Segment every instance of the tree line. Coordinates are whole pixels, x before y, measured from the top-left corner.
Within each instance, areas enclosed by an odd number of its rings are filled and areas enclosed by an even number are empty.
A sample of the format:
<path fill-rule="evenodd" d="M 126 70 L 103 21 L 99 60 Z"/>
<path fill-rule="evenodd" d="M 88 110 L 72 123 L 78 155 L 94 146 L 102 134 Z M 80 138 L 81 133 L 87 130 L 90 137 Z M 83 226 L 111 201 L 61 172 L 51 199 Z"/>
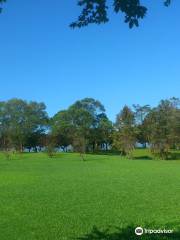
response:
<path fill-rule="evenodd" d="M 168 159 L 171 154 L 171 149 L 180 149 L 180 98 L 173 98 L 161 100 L 158 106 L 152 108 L 148 105 L 142 106 L 138 105 L 128 106 L 124 106 L 117 115 L 115 123 L 109 120 L 106 114 L 105 108 L 101 102 L 92 98 L 87 98 L 77 101 L 66 110 L 60 111 L 50 118 L 47 113 L 45 103 L 30 102 L 20 99 L 11 99 L 7 101 L 0 102 L 0 149 L 3 151 L 15 151 L 22 152 L 26 149 L 37 152 L 44 148 L 51 154 L 55 148 L 61 148 L 67 152 L 68 146 L 72 146 L 73 151 L 79 152 L 83 159 L 83 154 L 87 152 L 110 151 L 116 151 L 122 155 L 131 157 L 134 149 L 139 142 L 144 149 L 148 146 L 153 154 L 163 159 Z"/>

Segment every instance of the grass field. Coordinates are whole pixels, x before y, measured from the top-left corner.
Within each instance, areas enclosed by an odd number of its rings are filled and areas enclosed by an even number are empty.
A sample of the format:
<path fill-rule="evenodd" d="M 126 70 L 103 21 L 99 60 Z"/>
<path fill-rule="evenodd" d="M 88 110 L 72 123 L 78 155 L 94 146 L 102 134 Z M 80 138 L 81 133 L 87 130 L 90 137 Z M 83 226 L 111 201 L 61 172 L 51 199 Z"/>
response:
<path fill-rule="evenodd" d="M 10 160 L 5 159 L 1 153 L 0 158 L 0 240 L 67 240 L 75 239 L 92 240 L 145 239 L 180 239 L 180 160 L 162 161 L 164 160 L 153 160 L 149 157 L 146 157 L 147 153 L 140 150 L 135 153 L 136 158 L 131 160 L 125 159 L 118 156 L 102 155 L 86 155 L 86 162 L 81 161 L 78 154 L 65 154 L 61 153 L 53 158 L 49 158 L 44 154 L 26 154 L 13 156 Z M 136 237 L 134 233 L 134 228 L 138 226 L 155 229 L 160 228 L 173 229 L 175 233 L 167 236 L 153 235 L 143 235 L 143 237 Z"/>

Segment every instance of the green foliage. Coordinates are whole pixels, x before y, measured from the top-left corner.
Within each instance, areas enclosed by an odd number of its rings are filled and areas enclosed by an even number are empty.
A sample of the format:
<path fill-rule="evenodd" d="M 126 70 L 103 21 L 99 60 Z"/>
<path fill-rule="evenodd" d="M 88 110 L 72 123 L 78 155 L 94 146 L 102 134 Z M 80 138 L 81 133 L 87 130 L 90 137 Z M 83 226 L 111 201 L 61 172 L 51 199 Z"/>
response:
<path fill-rule="evenodd" d="M 46 151 L 45 151 L 50 158 L 54 157 L 56 152 L 54 144 L 50 144 L 46 146 Z"/>
<path fill-rule="evenodd" d="M 78 5 L 83 8 L 82 12 L 78 18 L 78 20 L 70 24 L 70 27 L 74 28 L 79 27 L 79 28 L 94 23 L 96 24 L 107 23 L 109 20 L 108 16 L 109 2 L 108 0 L 78 0 Z M 140 0 L 113 0 L 113 10 L 116 14 L 123 13 L 125 17 L 124 22 L 128 24 L 130 28 L 133 28 L 134 26 L 138 27 L 139 25 L 139 20 L 144 18 L 145 17 L 147 13 L 147 9 L 146 7 L 142 5 Z M 164 0 L 164 4 L 167 8 L 170 4 L 172 0 Z M 5 0 L 0 0 L 0 4 L 1 4 L 7 1 Z M 2 9 L 3 8 L 0 8 L 0 13 Z"/>
<path fill-rule="evenodd" d="M 49 134 L 47 137 L 46 142 L 45 151 L 47 155 L 51 158 L 55 156 L 56 154 L 56 145 L 57 147 L 56 139 L 53 135 Z"/>
<path fill-rule="evenodd" d="M 122 156 L 123 155 L 131 156 L 132 152 L 134 149 L 136 141 L 136 137 L 135 118 L 134 114 L 132 111 L 129 107 L 125 106 L 122 110 L 117 116 L 115 127 L 116 127 L 116 131 L 114 131 L 113 138 L 113 147 L 121 152 Z"/>
<path fill-rule="evenodd" d="M 101 146 L 101 144 L 105 144 L 106 148 L 107 151 L 108 149 L 108 145 L 111 145 L 112 143 L 112 135 L 114 130 L 113 125 L 113 124 L 108 118 L 105 114 L 100 114 L 98 117 L 98 124 L 96 128 L 94 130 L 95 140 L 94 138 L 94 143 L 97 142 L 97 145 Z"/>
<path fill-rule="evenodd" d="M 6 160 L 11 160 L 12 158 L 12 153 L 13 155 L 12 151 L 8 150 L 4 151 L 3 152 L 4 156 Z"/>
<path fill-rule="evenodd" d="M 103 105 L 98 101 L 91 98 L 86 98 L 81 100 L 77 101 L 66 110 L 58 113 L 54 116 L 51 122 L 51 133 L 56 137 L 58 145 L 65 147 L 72 144 L 75 150 L 81 153 L 91 148 L 90 146 L 91 144 L 94 151 L 94 146 L 103 143 L 109 143 L 109 133 L 112 129 L 112 125 L 105 114 L 105 110 Z"/>
<path fill-rule="evenodd" d="M 135 118 L 136 128 L 136 134 L 137 142 L 140 143 L 146 148 L 146 145 L 148 141 L 148 138 L 145 123 L 144 125 L 144 121 L 146 117 L 149 113 L 151 109 L 149 105 L 139 106 L 141 105 L 133 105 Z"/>
<path fill-rule="evenodd" d="M 128 158 L 132 157 L 132 153 L 134 149 L 136 140 L 133 128 L 124 128 L 120 131 L 116 132 L 114 132 L 113 139 L 113 145 L 114 149 L 118 150 L 122 153 L 120 154 L 123 155 L 130 157 Z"/>
<path fill-rule="evenodd" d="M 77 134 L 73 136 L 73 145 L 74 151 L 80 153 L 80 157 L 81 157 L 83 161 L 85 161 L 86 145 L 86 140 L 83 135 L 77 133 Z"/>
<path fill-rule="evenodd" d="M 51 129 L 51 133 L 54 137 L 56 139 L 56 143 L 58 147 L 59 146 L 63 147 L 63 149 L 66 149 L 68 145 L 72 144 L 73 140 L 73 135 L 74 131 L 73 127 L 71 123 L 69 112 L 67 110 L 65 111 L 61 111 L 56 114 L 55 115 L 51 120 L 50 123 Z"/>
<path fill-rule="evenodd" d="M 86 26 L 93 23 L 98 24 L 105 23 L 109 21 L 108 14 L 108 10 L 111 5 L 113 6 L 113 10 L 116 14 L 120 14 L 123 13 L 125 17 L 124 22 L 128 24 L 130 28 L 133 28 L 134 26 L 138 27 L 139 25 L 139 20 L 144 18 L 146 16 L 147 12 L 147 8 L 143 5 L 142 5 L 140 0 L 111 0 L 112 4 L 107 0 L 78 0 L 78 5 L 83 8 L 83 9 L 77 21 L 73 22 L 70 26 L 73 28 Z M 171 2 L 171 0 L 164 0 L 164 4 L 165 6 L 169 6 Z"/>
<path fill-rule="evenodd" d="M 170 153 L 170 149 L 180 149 L 180 99 L 174 98 L 162 100 L 158 106 L 152 109 L 147 105 L 143 106 L 137 105 L 133 105 L 133 110 L 126 105 L 117 116 L 116 123 L 113 125 L 106 115 L 104 106 L 98 101 L 92 98 L 86 98 L 81 100 L 77 101 L 66 110 L 58 112 L 53 118 L 49 120 L 43 103 L 29 102 L 19 99 L 12 99 L 6 102 L 0 102 L 0 150 L 16 150 L 23 153 L 24 148 L 31 150 L 32 147 L 35 152 L 46 146 L 60 147 L 67 151 L 69 146 L 82 155 L 87 152 L 98 152 L 104 149 L 107 151 L 112 147 L 123 155 L 131 156 L 134 148 L 137 143 L 141 143 L 145 149 L 149 145 L 154 155 L 163 159 L 167 159 L 171 158 Z"/>
<path fill-rule="evenodd" d="M 145 124 L 147 128 L 147 133 L 150 145 L 153 153 L 163 159 L 168 159 L 170 154 L 170 149 L 175 147 L 179 145 L 180 139 L 180 110 L 179 108 L 180 104 L 180 100 L 175 98 L 171 98 L 173 99 L 166 100 L 162 100 L 158 106 L 158 107 L 152 109 L 145 119 Z"/>
<path fill-rule="evenodd" d="M 8 101 L 0 103 L 0 136 L 3 148 L 14 148 L 17 150 L 22 152 L 25 145 L 27 145 L 27 142 L 30 143 L 30 139 L 34 141 L 37 136 L 45 131 L 45 127 L 47 123 L 48 118 L 47 114 L 45 110 L 46 108 L 44 103 L 30 102 L 29 103 L 23 100 L 19 99 L 12 99 Z"/>

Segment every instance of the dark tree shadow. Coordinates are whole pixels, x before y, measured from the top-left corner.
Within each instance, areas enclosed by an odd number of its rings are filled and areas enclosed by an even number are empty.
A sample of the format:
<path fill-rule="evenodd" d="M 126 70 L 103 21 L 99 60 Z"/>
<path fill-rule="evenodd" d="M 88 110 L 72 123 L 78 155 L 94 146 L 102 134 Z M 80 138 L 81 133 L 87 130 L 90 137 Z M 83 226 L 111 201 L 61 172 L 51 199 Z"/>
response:
<path fill-rule="evenodd" d="M 81 237 L 75 239 L 78 240 L 139 240 L 137 239 L 146 240 L 180 240 L 180 231 L 173 232 L 172 234 L 144 234 L 140 236 L 138 236 L 135 234 L 135 230 L 137 226 L 127 226 L 127 227 L 123 229 L 116 227 L 111 227 L 105 230 L 100 230 L 95 226 L 94 226 L 91 232 Z M 159 229 L 159 228 L 156 227 L 152 228 L 152 224 L 151 227 L 147 227 L 147 225 L 146 224 L 146 229 Z M 168 230 L 173 228 L 169 227 L 168 229 L 168 224 L 166 228 Z M 164 229 L 165 228 L 161 228 L 160 229 Z"/>
<path fill-rule="evenodd" d="M 95 155 L 101 155 L 116 156 L 121 156 L 121 152 L 119 151 L 112 151 L 108 150 L 106 151 L 97 151 L 91 152 L 91 151 L 86 153 L 86 154 Z"/>
<path fill-rule="evenodd" d="M 171 158 L 174 160 L 180 160 L 180 152 L 174 152 L 171 154 Z"/>
<path fill-rule="evenodd" d="M 153 158 L 149 156 L 135 156 L 137 157 L 133 157 L 133 159 L 138 160 L 152 160 Z"/>
<path fill-rule="evenodd" d="M 126 157 L 122 155 L 121 152 L 117 151 L 98 151 L 96 152 L 88 152 L 85 154 L 90 155 L 88 154 L 93 155 L 102 155 L 113 156 Z M 157 159 L 162 160 L 162 159 L 148 155 L 143 155 L 139 156 L 131 156 L 133 157 L 129 159 L 138 160 L 155 160 Z M 180 160 L 180 152 L 172 152 L 166 160 Z"/>

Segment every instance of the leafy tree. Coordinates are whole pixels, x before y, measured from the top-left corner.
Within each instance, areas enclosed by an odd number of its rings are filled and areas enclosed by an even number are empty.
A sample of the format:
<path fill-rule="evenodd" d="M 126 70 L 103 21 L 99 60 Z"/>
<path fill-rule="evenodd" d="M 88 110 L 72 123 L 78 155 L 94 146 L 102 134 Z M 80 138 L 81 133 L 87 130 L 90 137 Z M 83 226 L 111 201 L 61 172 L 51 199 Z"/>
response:
<path fill-rule="evenodd" d="M 55 137 L 51 134 L 48 134 L 47 136 L 46 143 L 46 147 L 45 151 L 47 155 L 51 158 L 55 156 L 56 152 L 56 141 Z"/>
<path fill-rule="evenodd" d="M 115 124 L 116 130 L 113 135 L 113 147 L 121 152 L 122 155 L 126 155 L 130 156 L 135 146 L 136 140 L 135 120 L 135 117 L 133 111 L 127 106 L 125 106 L 122 110 L 117 116 L 116 122 Z"/>
<path fill-rule="evenodd" d="M 37 152 L 37 150 L 41 151 L 41 148 L 44 146 L 46 146 L 46 140 L 45 142 L 46 135 L 44 131 L 44 129 L 42 129 L 35 131 L 28 135 L 25 142 L 24 147 L 28 149 L 29 151 L 30 152 L 33 147 L 34 152 Z M 38 145 L 38 150 L 37 148 Z"/>
<path fill-rule="evenodd" d="M 5 102 L 0 102 L 0 146 L 1 150 L 6 150 L 7 152 L 9 145 L 10 147 L 10 141 L 8 132 L 7 121 L 6 123 L 4 114 L 5 110 Z"/>
<path fill-rule="evenodd" d="M 168 159 L 170 155 L 170 149 L 174 146 L 178 146 L 178 145 L 180 141 L 180 111 L 179 109 L 180 103 L 179 99 L 173 98 L 172 98 L 168 100 L 162 100 L 159 105 L 155 108 L 151 110 L 151 111 L 147 116 L 145 120 L 145 123 L 147 127 L 146 129 L 148 136 L 149 142 L 151 146 L 152 153 L 163 159 Z"/>
<path fill-rule="evenodd" d="M 81 13 L 77 21 L 73 22 L 70 26 L 73 28 L 86 26 L 93 23 L 98 24 L 105 23 L 109 21 L 108 12 L 110 1 L 106 0 L 78 0 L 78 5 L 83 8 Z M 138 27 L 139 25 L 139 20 L 144 18 L 146 16 L 147 12 L 147 8 L 143 5 L 142 5 L 140 0 L 112 0 L 113 9 L 116 14 L 123 13 L 125 16 L 125 23 L 128 23 L 130 28 L 134 27 L 134 26 Z M 164 5 L 168 7 L 171 1 L 171 0 L 164 0 Z"/>
<path fill-rule="evenodd" d="M 111 145 L 112 143 L 113 123 L 112 125 L 112 123 L 108 118 L 105 113 L 103 113 L 98 115 L 97 114 L 97 119 L 96 123 L 97 123 L 95 128 L 91 129 L 90 143 L 92 144 L 92 149 L 93 151 L 98 150 L 98 148 L 99 146 L 101 150 L 103 145 L 103 148 L 105 144 L 105 149 L 108 150 L 108 145 Z"/>
<path fill-rule="evenodd" d="M 137 128 L 137 141 L 142 144 L 143 144 L 145 148 L 146 146 L 147 141 L 148 143 L 146 131 L 146 127 L 144 123 L 144 120 L 146 116 L 147 116 L 151 109 L 149 105 L 139 106 L 141 105 L 133 105 L 133 107 L 135 111 L 135 120 Z"/>
<path fill-rule="evenodd" d="M 72 143 L 74 150 L 84 152 L 88 150 L 90 144 L 98 143 L 99 139 L 99 134 L 98 130 L 100 121 L 105 120 L 105 113 L 104 115 L 105 110 L 103 105 L 98 101 L 91 98 L 87 98 L 77 101 L 72 105 L 65 111 L 61 111 L 54 116 L 52 120 L 52 134 L 56 136 L 58 140 L 58 144 L 65 147 Z M 81 143 L 83 145 L 80 147 Z"/>
<path fill-rule="evenodd" d="M 73 136 L 74 130 L 71 120 L 71 117 L 67 109 L 59 112 L 52 118 L 50 122 L 51 128 L 51 132 L 55 139 L 57 147 L 62 147 L 66 152 L 67 147 L 72 144 L 73 140 Z"/>
<path fill-rule="evenodd" d="M 87 145 L 86 141 L 87 141 L 83 135 L 84 134 L 79 133 L 81 132 L 76 132 L 74 136 L 73 137 L 73 143 L 74 151 L 75 151 L 80 153 L 80 157 L 81 157 L 83 161 L 85 161 L 86 145 Z"/>
<path fill-rule="evenodd" d="M 81 13 L 77 20 L 69 25 L 73 28 L 86 26 L 93 23 L 97 24 L 106 23 L 109 21 L 108 13 L 109 7 L 111 5 L 113 6 L 113 10 L 116 14 L 120 14 L 120 13 L 124 14 L 125 17 L 124 22 L 128 24 L 130 28 L 133 28 L 134 26 L 138 27 L 139 25 L 139 20 L 144 18 L 146 16 L 148 8 L 142 4 L 140 0 L 112 0 L 112 5 L 109 0 L 78 0 L 78 5 L 83 8 Z M 171 0 L 160 0 L 163 1 L 165 6 L 169 6 L 171 2 Z M 7 1 L 5 0 L 0 0 L 0 5 L 3 5 L 1 4 Z M 2 8 L 0 8 L 1 12 Z"/>
<path fill-rule="evenodd" d="M 2 132 L 1 135 L 3 136 L 4 140 L 8 145 L 9 147 L 13 147 L 17 150 L 21 151 L 22 152 L 28 138 L 37 132 L 45 130 L 45 128 L 44 127 L 47 121 L 47 114 L 45 110 L 46 106 L 42 103 L 38 103 L 34 102 L 27 103 L 26 101 L 19 99 L 12 99 L 2 104 L 1 105 L 1 110 L 0 119 Z"/>
<path fill-rule="evenodd" d="M 57 145 L 59 146 L 63 146 L 63 148 L 66 148 L 69 144 L 75 145 L 79 145 L 84 141 L 80 141 L 80 140 L 85 139 L 86 139 L 85 143 L 89 135 L 90 127 L 92 126 L 93 120 L 92 115 L 86 110 L 82 107 L 79 106 L 79 102 L 78 104 L 75 103 L 74 105 L 70 106 L 68 110 L 59 112 L 59 113 L 54 116 L 52 120 L 52 128 L 51 126 L 52 135 L 55 136 Z M 75 150 L 80 149 L 80 147 L 76 147 L 74 146 Z M 77 144 L 78 140 L 79 137 L 79 143 L 80 144 Z"/>
<path fill-rule="evenodd" d="M 103 118 L 104 117 L 105 119 L 105 109 L 103 105 L 98 101 L 92 98 L 85 98 L 84 100 L 78 101 L 69 108 L 70 113 L 71 111 L 71 116 L 73 116 L 74 117 L 75 129 L 77 129 L 78 135 L 80 138 L 85 140 L 79 142 L 84 142 L 86 146 L 85 149 L 87 151 L 91 143 L 92 145 L 93 150 L 95 150 L 95 146 L 99 143 L 100 135 L 99 126 L 100 122 Z M 76 140 L 77 142 L 77 138 L 76 136 Z"/>
<path fill-rule="evenodd" d="M 85 109 L 81 107 L 81 109 L 76 103 L 73 105 L 69 107 L 68 112 L 70 119 L 71 129 L 72 129 L 71 133 L 73 146 L 75 151 L 77 151 L 81 149 L 85 149 L 84 152 L 86 151 L 89 137 L 91 126 L 92 128 L 93 122 L 93 117 L 90 112 Z M 80 144 L 82 143 L 83 144 L 80 149 Z"/>
<path fill-rule="evenodd" d="M 135 111 L 135 119 L 137 124 L 139 125 L 140 123 L 140 126 L 143 122 L 145 118 L 149 112 L 151 108 L 149 107 L 151 106 L 147 105 L 142 106 L 138 104 L 136 106 L 134 103 L 133 107 Z"/>
<path fill-rule="evenodd" d="M 84 98 L 84 99 L 77 101 L 69 108 L 72 109 L 74 108 L 79 109 L 77 108 L 85 110 L 90 113 L 93 118 L 95 119 L 97 115 L 105 112 L 105 108 L 104 107 L 101 103 L 101 102 L 92 98 Z"/>

